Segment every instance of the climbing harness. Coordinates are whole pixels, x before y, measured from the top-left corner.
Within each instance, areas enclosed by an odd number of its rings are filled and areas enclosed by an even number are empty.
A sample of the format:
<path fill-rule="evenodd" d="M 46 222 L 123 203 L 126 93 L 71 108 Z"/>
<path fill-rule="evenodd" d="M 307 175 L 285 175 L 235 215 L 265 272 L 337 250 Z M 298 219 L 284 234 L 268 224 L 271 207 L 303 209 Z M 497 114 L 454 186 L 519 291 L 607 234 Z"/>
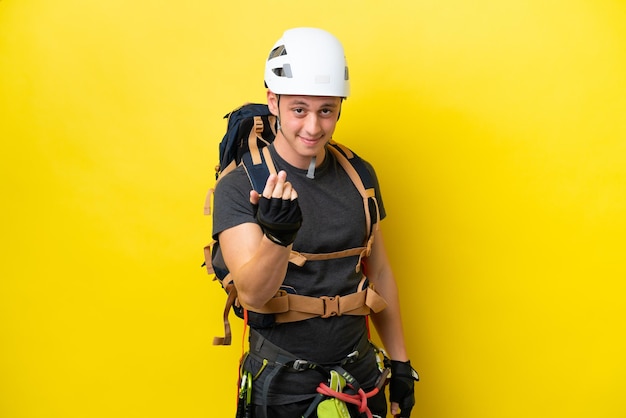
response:
<path fill-rule="evenodd" d="M 282 372 L 294 372 L 315 371 L 319 373 L 322 380 L 316 390 L 317 394 L 302 417 L 307 418 L 317 414 L 318 418 L 350 418 L 347 405 L 355 405 L 359 412 L 371 418 L 373 417 L 367 405 L 367 400 L 379 393 L 387 382 L 390 371 L 388 358 L 383 350 L 373 345 L 369 339 L 363 338 L 347 356 L 338 364 L 330 366 L 299 358 L 291 353 L 273 344 L 254 329 L 250 329 L 250 350 L 242 357 L 240 372 L 240 379 L 237 418 L 248 418 L 247 412 L 252 410 L 251 401 L 252 384 L 268 366 L 272 366 L 264 381 L 257 400 L 261 407 L 261 418 L 267 418 L 267 401 L 270 387 L 275 377 Z M 370 392 L 365 392 L 354 377 L 343 366 L 354 362 L 368 350 L 374 350 L 379 368 L 381 373 L 374 388 Z M 262 363 L 261 368 L 253 375 L 251 371 L 247 371 L 244 365 L 248 356 Z"/>

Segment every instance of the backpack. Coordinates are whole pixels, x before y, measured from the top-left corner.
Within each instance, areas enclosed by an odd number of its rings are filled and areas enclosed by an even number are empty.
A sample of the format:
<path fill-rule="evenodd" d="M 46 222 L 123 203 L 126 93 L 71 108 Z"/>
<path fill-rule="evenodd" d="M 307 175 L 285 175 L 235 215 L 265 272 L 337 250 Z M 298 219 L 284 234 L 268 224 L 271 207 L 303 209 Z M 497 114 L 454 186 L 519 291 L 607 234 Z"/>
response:
<path fill-rule="evenodd" d="M 218 240 L 204 247 L 204 264 L 208 274 L 213 275 L 227 293 L 227 298 L 223 314 L 225 337 L 214 337 L 213 345 L 231 345 L 230 314 L 231 308 L 238 317 L 245 319 L 250 326 L 266 327 L 276 323 L 299 321 L 317 316 L 328 317 L 338 315 L 368 315 L 371 311 L 378 312 L 386 307 L 386 302 L 373 289 L 364 276 L 356 292 L 345 296 L 324 296 L 320 298 L 297 295 L 283 287 L 261 310 L 249 311 L 238 302 L 236 290 L 222 256 Z M 276 118 L 265 104 L 247 103 L 223 116 L 228 119 L 226 132 L 219 146 L 219 163 L 215 168 L 216 184 L 240 164 L 244 166 L 253 188 L 261 194 L 270 173 L 277 173 L 267 146 L 272 143 L 276 135 Z M 302 266 L 308 260 L 323 260 L 359 255 L 359 260 L 355 268 L 359 271 L 364 260 L 371 251 L 375 229 L 381 219 L 375 195 L 375 181 L 363 160 L 346 147 L 331 140 L 328 148 L 335 156 L 362 196 L 367 225 L 367 234 L 363 246 L 330 253 L 314 254 L 292 251 L 289 262 Z M 214 187 L 207 194 L 204 210 L 205 215 L 211 215 L 211 203 Z"/>

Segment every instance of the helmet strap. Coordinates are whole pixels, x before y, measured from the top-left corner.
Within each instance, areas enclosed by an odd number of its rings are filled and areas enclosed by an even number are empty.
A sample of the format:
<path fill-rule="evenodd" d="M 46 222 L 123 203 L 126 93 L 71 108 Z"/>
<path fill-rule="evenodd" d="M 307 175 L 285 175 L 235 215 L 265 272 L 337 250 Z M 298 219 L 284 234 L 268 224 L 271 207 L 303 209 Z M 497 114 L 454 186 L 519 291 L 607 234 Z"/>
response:
<path fill-rule="evenodd" d="M 282 132 L 281 120 L 280 113 L 280 95 L 276 94 L 277 102 L 277 122 L 276 120 L 277 127 L 277 131 L 280 131 L 283 135 L 284 137 L 284 132 Z"/>

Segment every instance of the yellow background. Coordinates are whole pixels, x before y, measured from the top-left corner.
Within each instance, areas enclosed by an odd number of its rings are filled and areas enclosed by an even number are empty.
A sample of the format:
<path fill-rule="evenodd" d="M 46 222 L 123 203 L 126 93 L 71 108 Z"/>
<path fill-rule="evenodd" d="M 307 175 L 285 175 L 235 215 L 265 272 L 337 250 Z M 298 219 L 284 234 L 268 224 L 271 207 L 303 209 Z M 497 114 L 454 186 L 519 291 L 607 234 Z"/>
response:
<path fill-rule="evenodd" d="M 202 215 L 205 191 L 212 185 L 218 145 L 226 125 L 221 116 L 244 101 L 263 101 L 262 70 L 267 51 L 286 27 L 319 25 L 343 40 L 351 71 L 353 96 L 346 102 L 335 139 L 354 148 L 377 167 L 388 213 L 383 229 L 400 286 L 410 357 L 421 374 L 414 416 L 431 418 L 488 417 L 626 417 L 625 259 L 626 237 L 626 6 L 619 0 L 420 0 L 303 2 L 283 1 L 170 1 L 0 0 L 0 117 L 3 245 L 0 269 L 0 416 L 4 418 L 197 417 L 234 416 L 235 383 L 242 331 L 238 322 L 233 347 L 212 347 L 212 337 L 221 333 L 222 291 L 200 267 L 203 246 L 210 238 L 210 220 Z"/>

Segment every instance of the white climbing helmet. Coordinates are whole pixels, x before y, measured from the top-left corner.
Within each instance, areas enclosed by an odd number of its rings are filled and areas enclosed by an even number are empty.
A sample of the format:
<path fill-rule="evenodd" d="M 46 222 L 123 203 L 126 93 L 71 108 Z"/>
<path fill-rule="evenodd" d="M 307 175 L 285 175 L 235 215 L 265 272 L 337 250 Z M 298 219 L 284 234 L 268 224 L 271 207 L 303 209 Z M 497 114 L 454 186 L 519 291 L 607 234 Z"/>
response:
<path fill-rule="evenodd" d="M 294 28 L 284 32 L 283 36 L 276 42 L 270 53 L 265 65 L 265 85 L 273 92 L 277 94 L 345 97 L 349 96 L 349 75 L 343 48 L 339 40 L 331 34 L 323 30 L 315 28 Z"/>

